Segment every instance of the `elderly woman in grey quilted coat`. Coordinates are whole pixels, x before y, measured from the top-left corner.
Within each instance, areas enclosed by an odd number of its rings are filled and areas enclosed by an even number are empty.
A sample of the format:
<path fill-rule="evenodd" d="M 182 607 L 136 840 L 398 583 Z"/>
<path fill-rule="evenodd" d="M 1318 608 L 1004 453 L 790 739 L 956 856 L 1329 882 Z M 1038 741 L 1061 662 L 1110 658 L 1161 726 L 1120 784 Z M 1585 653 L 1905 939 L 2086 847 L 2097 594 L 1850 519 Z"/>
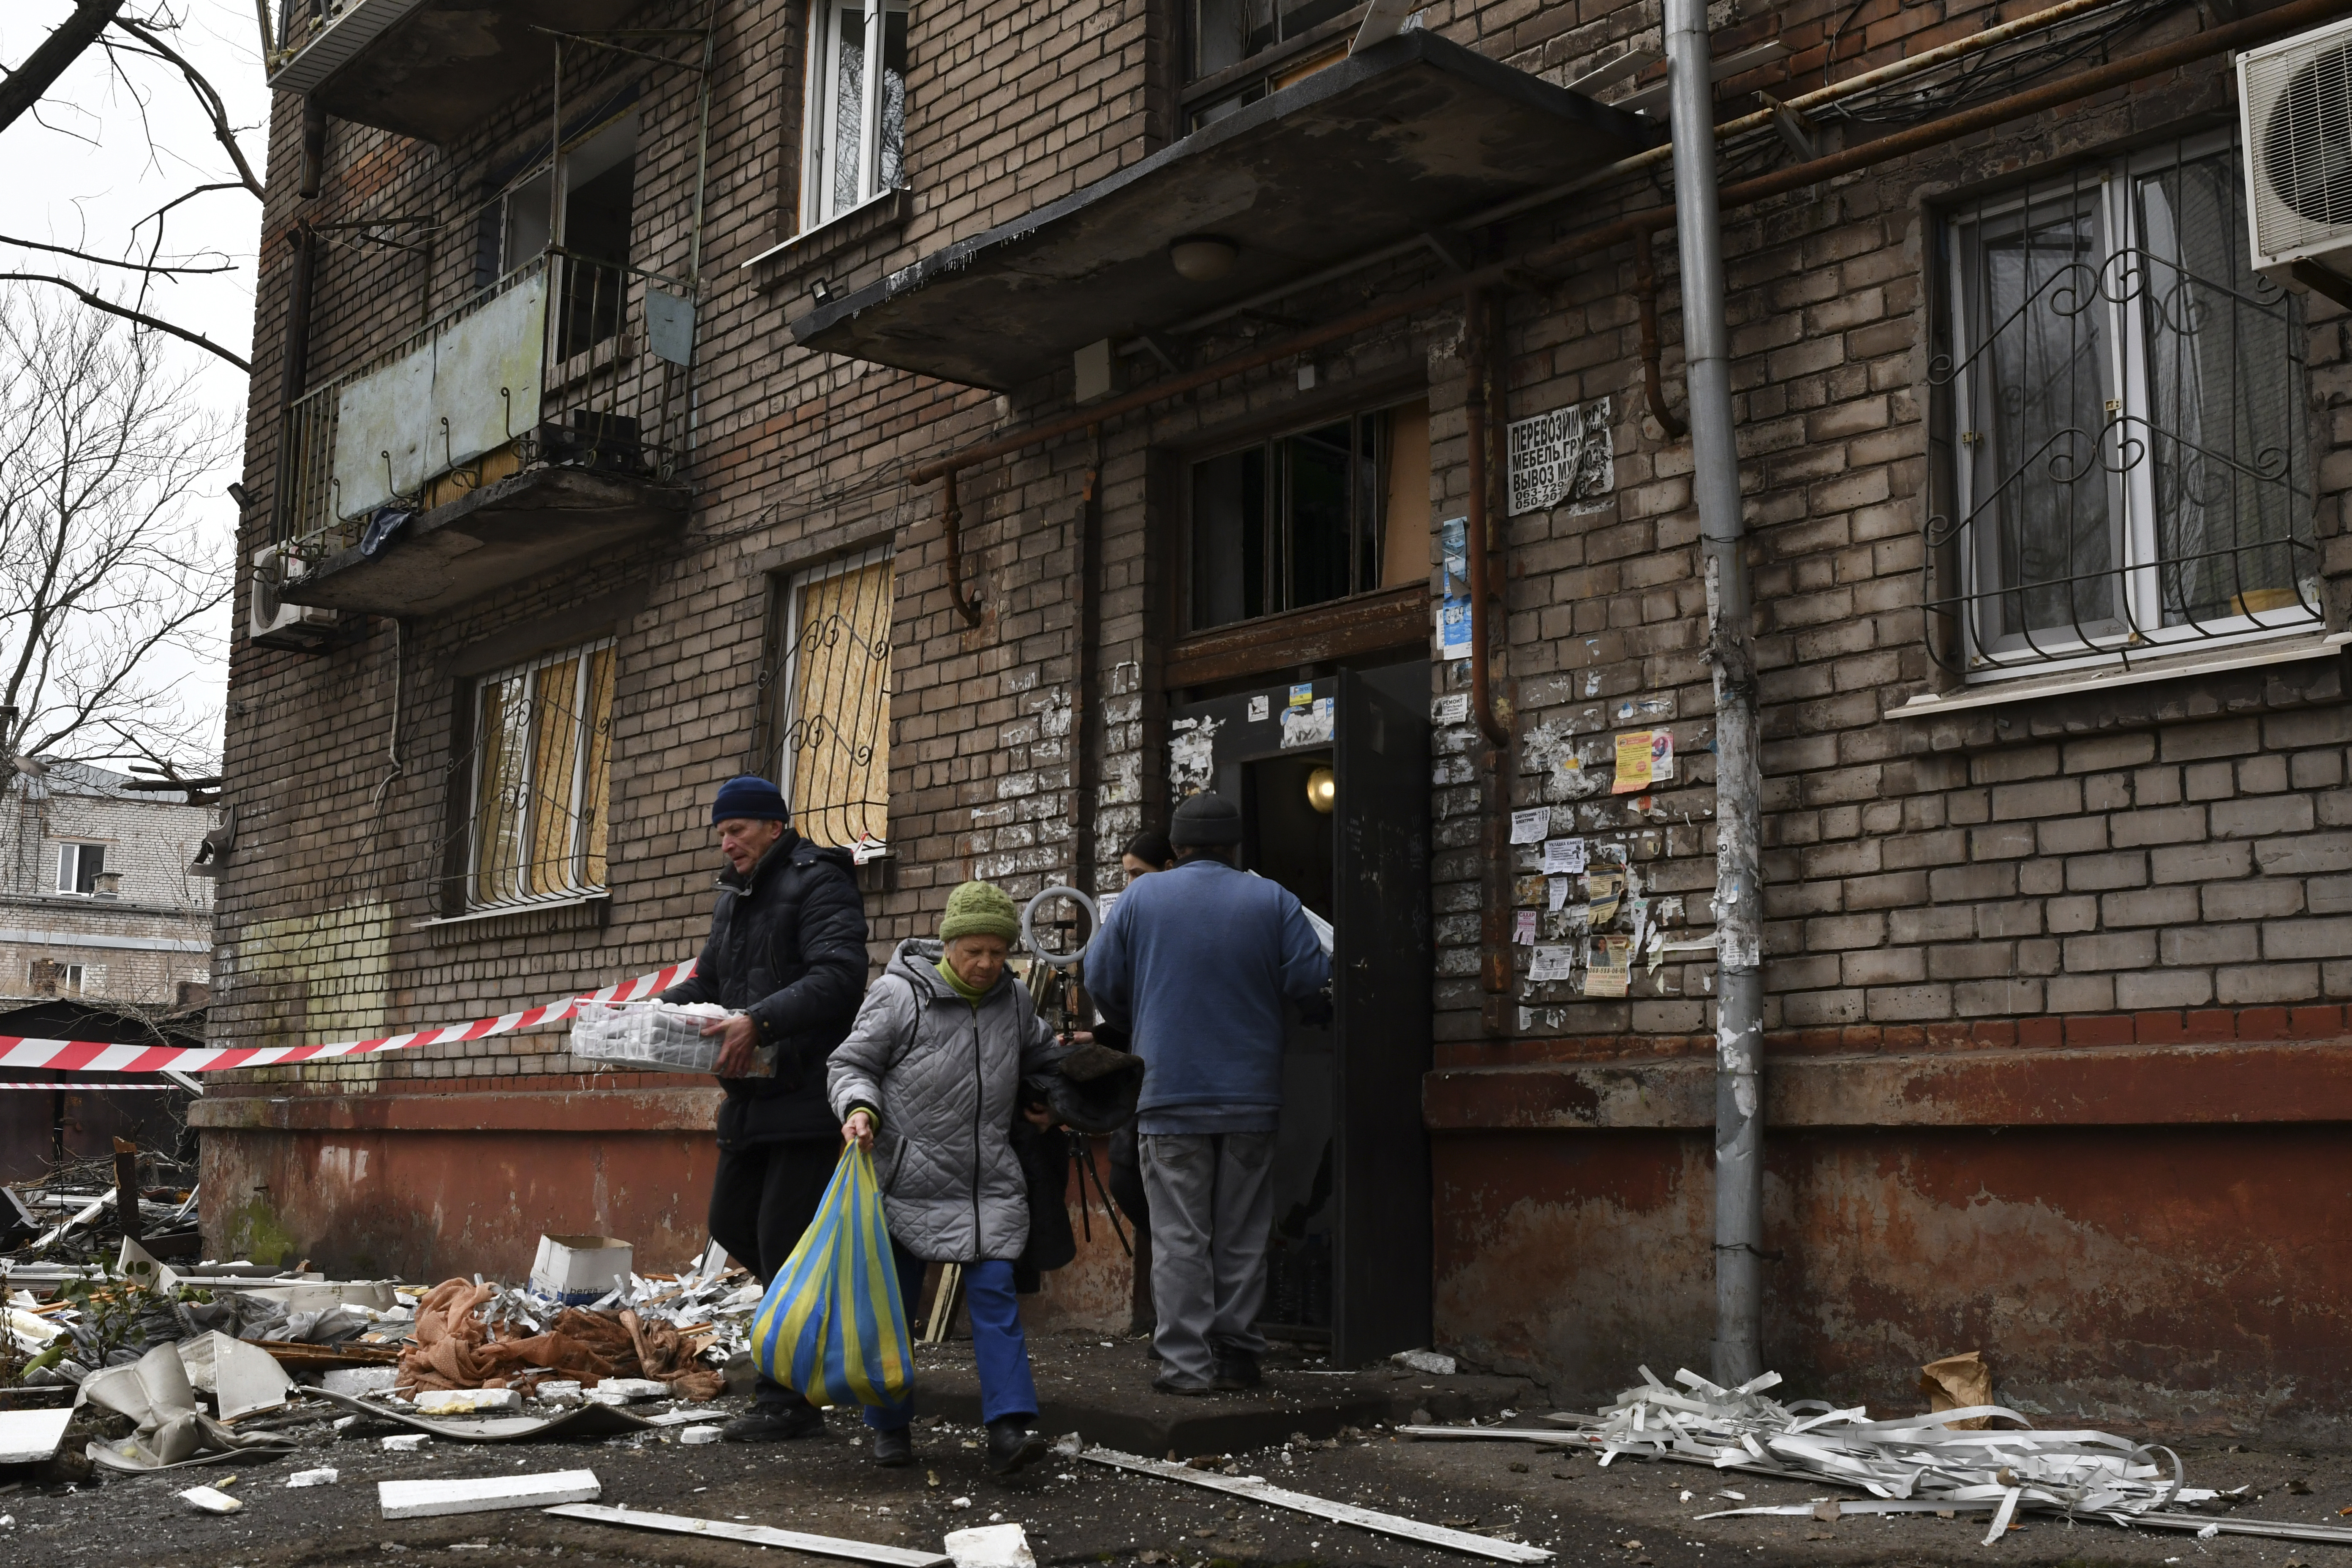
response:
<path fill-rule="evenodd" d="M 1015 1296 L 1013 1263 L 1023 1252 L 1029 1232 L 1028 1190 L 1007 1131 L 1024 1098 L 1022 1080 L 1044 1074 L 1065 1050 L 1036 1014 L 1027 989 L 1004 968 L 1019 923 L 1010 897 L 990 883 L 973 881 L 951 893 L 937 942 L 912 938 L 900 943 L 881 978 L 870 987 L 849 1035 L 830 1058 L 828 1093 L 845 1138 L 873 1149 L 903 1294 L 911 1310 L 928 1261 L 960 1263 L 975 1341 L 990 1472 L 1006 1474 L 1043 1457 L 1045 1446 L 1031 1431 L 1037 1403 Z M 866 1409 L 877 1462 L 893 1467 L 911 1462 L 912 1399 L 903 1405 Z"/>

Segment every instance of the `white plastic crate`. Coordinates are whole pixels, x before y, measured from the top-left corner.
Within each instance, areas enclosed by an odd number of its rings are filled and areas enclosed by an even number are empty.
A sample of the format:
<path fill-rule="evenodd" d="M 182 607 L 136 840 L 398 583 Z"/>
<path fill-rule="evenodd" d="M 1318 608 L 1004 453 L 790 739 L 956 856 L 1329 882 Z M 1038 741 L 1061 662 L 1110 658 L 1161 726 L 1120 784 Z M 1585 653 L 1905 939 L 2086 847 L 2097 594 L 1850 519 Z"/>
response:
<path fill-rule="evenodd" d="M 648 1070 L 709 1072 L 716 1068 L 723 1039 L 721 1035 L 702 1036 L 701 1028 L 711 1020 L 729 1016 L 728 1009 L 708 1004 L 672 1005 L 651 1001 L 618 1004 L 583 1004 L 576 1010 L 571 1029 L 570 1048 L 574 1057 Z"/>

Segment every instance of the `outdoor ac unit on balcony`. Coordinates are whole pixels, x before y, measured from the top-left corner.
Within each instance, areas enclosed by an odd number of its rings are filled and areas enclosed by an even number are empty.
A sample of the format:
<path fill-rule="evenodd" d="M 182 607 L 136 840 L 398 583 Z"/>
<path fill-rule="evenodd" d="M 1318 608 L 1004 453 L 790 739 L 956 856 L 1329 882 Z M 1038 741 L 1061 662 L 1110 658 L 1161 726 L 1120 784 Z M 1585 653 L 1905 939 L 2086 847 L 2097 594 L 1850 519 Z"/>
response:
<path fill-rule="evenodd" d="M 2252 263 L 2274 281 L 2308 288 L 2352 306 L 2352 19 L 2322 26 L 2238 55 L 2242 145 L 2245 155 Z"/>
<path fill-rule="evenodd" d="M 299 558 L 282 554 L 278 546 L 267 546 L 256 552 L 250 586 L 249 633 L 252 641 L 261 646 L 306 652 L 317 652 L 334 639 L 344 619 L 338 610 L 283 603 L 278 594 L 284 582 L 302 575 L 305 569 Z"/>

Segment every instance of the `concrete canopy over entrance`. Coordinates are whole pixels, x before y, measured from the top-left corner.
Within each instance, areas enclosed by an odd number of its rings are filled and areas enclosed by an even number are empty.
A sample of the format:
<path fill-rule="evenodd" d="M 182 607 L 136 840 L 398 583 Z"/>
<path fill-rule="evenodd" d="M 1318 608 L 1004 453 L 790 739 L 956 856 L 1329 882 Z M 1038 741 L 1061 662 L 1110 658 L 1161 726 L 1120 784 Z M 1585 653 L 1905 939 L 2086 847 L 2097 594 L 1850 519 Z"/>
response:
<path fill-rule="evenodd" d="M 1165 329 L 1333 264 L 1455 223 L 1496 204 L 1559 184 L 1663 139 L 1664 129 L 1417 29 L 1374 47 L 1211 124 L 1111 176 L 1011 222 L 934 252 L 870 286 L 834 299 L 791 323 L 801 344 L 969 384 L 1004 389 L 1061 366 L 1075 350 L 1103 338 Z M 1167 256 L 1171 242 L 1194 235 L 1223 238 L 1234 247 L 1231 270 L 1211 282 L 1180 277 Z"/>

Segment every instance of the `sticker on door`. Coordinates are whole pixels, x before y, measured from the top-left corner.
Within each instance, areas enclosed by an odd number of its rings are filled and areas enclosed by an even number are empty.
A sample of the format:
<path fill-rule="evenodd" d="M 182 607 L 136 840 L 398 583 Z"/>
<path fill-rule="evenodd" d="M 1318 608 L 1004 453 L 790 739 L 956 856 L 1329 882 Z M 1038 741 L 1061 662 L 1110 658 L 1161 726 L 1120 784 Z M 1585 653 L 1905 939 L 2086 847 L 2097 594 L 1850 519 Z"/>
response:
<path fill-rule="evenodd" d="M 1332 699 L 1325 697 L 1313 700 L 1311 706 L 1286 708 L 1281 720 L 1281 747 L 1287 749 L 1329 743 L 1333 738 L 1334 725 Z"/>

